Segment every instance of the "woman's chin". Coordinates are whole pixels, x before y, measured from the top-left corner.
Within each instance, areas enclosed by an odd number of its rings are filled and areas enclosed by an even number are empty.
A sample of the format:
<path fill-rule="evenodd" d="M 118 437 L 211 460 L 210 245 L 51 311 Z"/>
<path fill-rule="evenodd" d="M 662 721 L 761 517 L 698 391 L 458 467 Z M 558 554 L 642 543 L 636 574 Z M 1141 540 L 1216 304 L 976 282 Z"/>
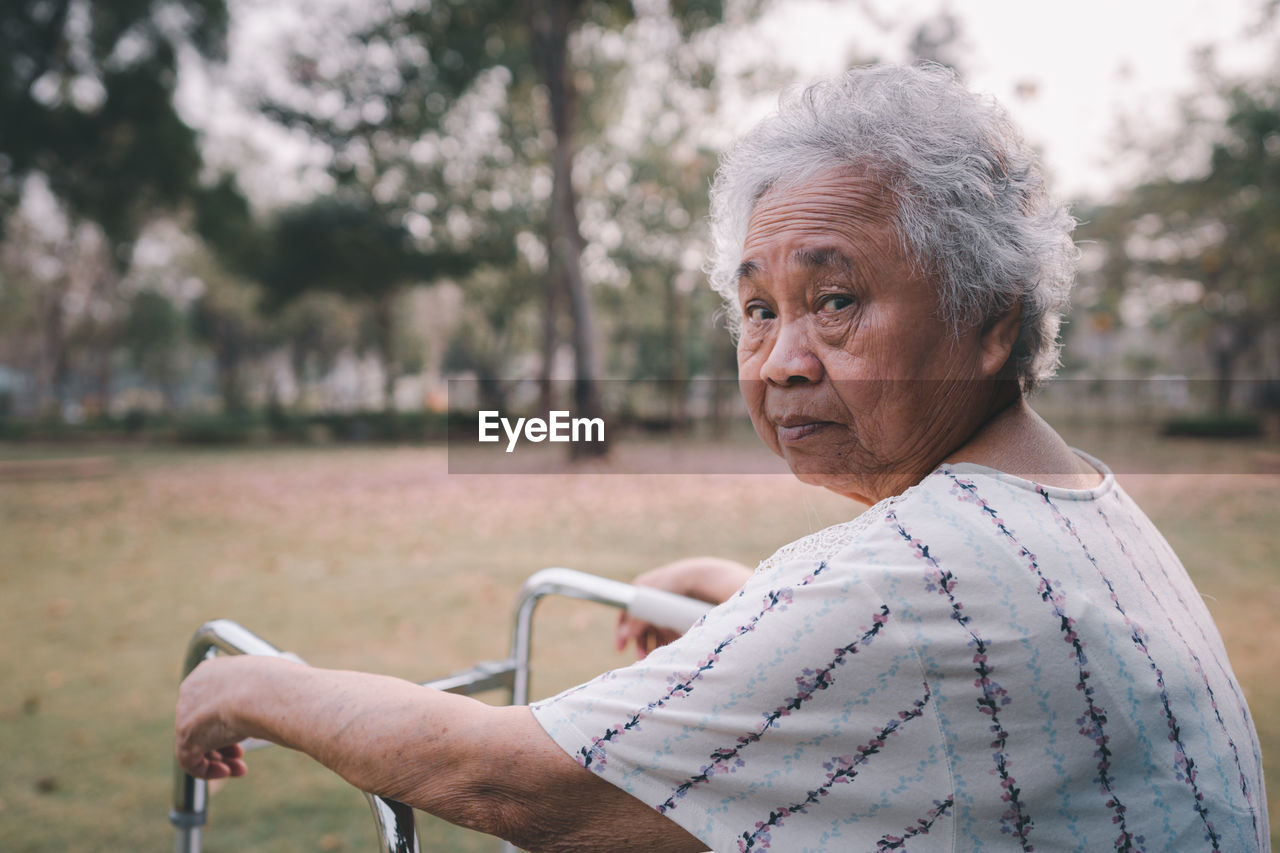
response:
<path fill-rule="evenodd" d="M 868 496 L 870 490 L 860 477 L 846 472 L 837 472 L 826 469 L 821 469 L 811 464 L 797 464 L 791 459 L 787 459 L 793 475 L 800 481 L 808 485 L 824 488 L 868 505 L 876 502 Z"/>

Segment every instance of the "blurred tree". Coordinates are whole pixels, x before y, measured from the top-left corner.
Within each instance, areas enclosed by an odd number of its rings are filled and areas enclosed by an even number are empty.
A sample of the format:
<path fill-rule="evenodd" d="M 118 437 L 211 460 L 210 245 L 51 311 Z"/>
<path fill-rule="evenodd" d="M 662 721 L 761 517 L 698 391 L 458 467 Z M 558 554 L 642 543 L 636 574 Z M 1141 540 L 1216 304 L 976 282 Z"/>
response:
<path fill-rule="evenodd" d="M 536 334 L 535 314 L 538 276 L 526 267 L 498 267 L 487 265 L 477 269 L 461 283 L 467 310 L 462 313 L 445 355 L 445 368 L 454 371 L 469 371 L 475 375 L 478 400 L 481 408 L 506 412 L 519 358 L 534 349 Z"/>
<path fill-rule="evenodd" d="M 241 275 L 261 276 L 268 263 L 270 234 L 268 229 L 250 206 L 234 175 L 223 173 L 215 182 L 196 193 L 192 202 L 193 226 L 205 243 L 217 253 L 220 263 L 230 271 Z"/>
<path fill-rule="evenodd" d="M 583 237 L 573 168 L 579 146 L 580 89 L 600 82 L 581 72 L 571 59 L 570 36 L 589 28 L 617 32 L 636 19 L 637 9 L 624 0 L 480 0 L 472 3 L 430 3 L 409 8 L 389 3 L 370 10 L 353 38 L 337 41 L 320 30 L 302 40 L 292 61 L 295 88 L 264 97 L 266 111 L 292 126 L 301 126 L 336 150 L 335 175 L 342 186 L 358 185 L 380 205 L 451 226 L 450 217 L 468 221 L 471 234 L 491 232 L 488 218 L 471 210 L 456 189 L 475 183 L 469 168 L 446 159 L 469 159 L 441 130 L 468 98 L 496 83 L 500 93 L 489 104 L 526 130 L 518 136 L 505 138 L 493 151 L 499 160 L 550 163 L 550 185 L 541 219 L 548 263 L 544 277 L 543 378 L 547 381 L 560 337 L 560 315 L 566 315 L 574 357 L 574 407 L 583 414 L 598 414 L 594 320 L 582 267 Z M 683 0 L 668 4 L 637 4 L 646 14 L 669 16 L 686 40 L 723 19 L 724 10 L 719 0 Z M 435 228 L 426 243 L 452 239 L 457 228 Z M 423 194 L 430 196 L 425 211 L 421 203 Z"/>
<path fill-rule="evenodd" d="M 1167 315 L 1185 335 L 1202 343 L 1215 384 L 1214 405 L 1222 412 L 1231 401 L 1233 381 L 1241 361 L 1256 353 L 1256 346 L 1265 335 L 1280 336 L 1280 84 L 1269 78 L 1226 85 L 1220 90 L 1225 117 L 1209 126 L 1210 151 L 1205 168 L 1195 177 L 1156 179 L 1141 185 L 1113 203 L 1089 212 L 1080 237 L 1097 243 L 1098 260 L 1090 282 L 1096 291 L 1094 310 L 1115 318 L 1126 295 L 1138 296 L 1146 312 Z M 1205 132 L 1200 122 L 1191 131 Z"/>
<path fill-rule="evenodd" d="M 0 232 L 12 217 L 31 177 L 39 176 L 72 224 L 91 222 L 103 233 L 111 263 L 99 267 L 93 286 L 95 301 L 106 308 L 97 313 L 89 342 L 94 351 L 98 391 L 104 400 L 109 396 L 111 356 L 119 330 L 119 281 L 130 260 L 131 245 L 148 219 L 159 209 L 172 208 L 195 195 L 201 162 L 196 134 L 180 117 L 173 104 L 180 55 L 184 50 L 215 59 L 221 56 L 228 21 L 224 0 L 124 0 L 102 4 L 81 0 L 12 0 L 0 5 Z"/>
<path fill-rule="evenodd" d="M 291 300 L 280 312 L 275 326 L 279 342 L 288 349 L 292 370 L 299 383 L 300 399 L 305 408 L 328 409 L 330 402 L 320 390 L 324 378 L 332 372 L 342 353 L 355 350 L 359 344 L 360 308 L 338 293 L 317 291 L 303 294 Z"/>
<path fill-rule="evenodd" d="M 570 53 L 570 36 L 589 25 L 599 30 L 622 30 L 638 13 L 661 18 L 662 5 L 600 0 L 525 0 L 524 6 L 539 80 L 547 91 L 551 129 L 553 134 L 552 161 L 553 182 L 547 234 L 552 266 L 548 280 L 546 310 L 552 316 L 562 293 L 567 300 L 572 324 L 572 341 L 575 354 L 574 410 L 593 416 L 600 415 L 593 323 L 582 264 L 585 243 L 579 219 L 577 191 L 574 178 L 581 86 L 591 80 L 573 69 Z M 723 0 L 673 0 L 665 5 L 665 14 L 681 37 L 674 49 L 687 45 L 700 34 L 723 22 L 726 10 Z M 709 84 L 715 60 L 706 56 L 686 67 L 686 81 L 700 79 L 704 88 Z M 607 450 L 604 443 L 570 446 L 586 454 L 602 454 Z M 759 13 L 760 2 L 742 3 L 744 18 Z M 544 358 L 544 380 L 550 367 Z"/>
<path fill-rule="evenodd" d="M 246 367 L 254 359 L 260 356 L 268 349 L 270 338 L 268 327 L 260 309 L 262 294 L 258 285 L 228 270 L 215 257 L 204 256 L 194 259 L 193 267 L 203 285 L 202 291 L 191 306 L 191 326 L 195 338 L 209 348 L 213 356 L 217 388 L 224 413 L 239 416 L 247 410 Z"/>
<path fill-rule="evenodd" d="M 289 83 L 261 93 L 259 102 L 266 114 L 323 142 L 333 150 L 334 197 L 284 212 L 274 230 L 268 282 L 274 303 L 284 304 L 307 290 L 325 290 L 365 302 L 372 310 L 371 336 L 386 368 L 387 398 L 399 368 L 397 309 L 407 286 L 449 278 L 464 280 L 477 265 L 506 266 L 515 260 L 515 231 L 508 226 L 525 203 L 519 188 L 495 189 L 497 171 L 511 170 L 522 146 L 538 144 L 528 109 L 499 112 L 512 80 L 501 59 L 525 50 L 510 33 L 517 3 L 506 0 L 481 0 L 471 3 L 394 4 L 384 1 L 340 12 L 341 20 L 314 20 L 293 42 Z M 482 297 L 470 313 L 485 314 Z M 485 364 L 489 354 L 472 353 Z"/>
<path fill-rule="evenodd" d="M 713 59 L 721 51 L 711 36 L 693 45 L 685 41 L 676 21 L 637 21 L 614 87 L 597 94 L 583 115 L 585 125 L 597 131 L 587 148 L 585 227 L 592 241 L 586 257 L 603 285 L 596 290 L 611 344 L 608 363 L 610 375 L 646 381 L 627 385 L 628 390 L 648 393 L 624 403 L 634 416 L 680 429 L 688 420 L 689 381 L 696 373 L 717 375 L 721 361 L 711 354 L 717 343 L 728 343 L 726 336 L 712 327 L 718 299 L 705 285 L 700 271 L 706 252 L 707 189 L 718 160 L 708 137 L 718 105 Z M 602 32 L 588 42 L 591 67 L 608 59 L 597 54 L 608 43 Z"/>
<path fill-rule="evenodd" d="M 0 227 L 14 208 L 26 175 L 40 173 L 73 216 L 99 223 L 122 264 L 128 262 L 125 250 L 154 209 L 179 204 L 195 190 L 200 161 L 195 132 L 180 118 L 173 104 L 179 53 L 189 47 L 212 59 L 222 55 L 227 19 L 225 0 L 130 0 L 103 4 L 71 0 L 12 0 L 0 7 Z"/>
<path fill-rule="evenodd" d="M 364 302 L 371 308 L 373 344 L 384 368 L 384 406 L 392 408 L 394 386 L 402 371 L 397 347 L 396 302 L 406 285 L 462 274 L 476 265 L 480 256 L 469 253 L 418 250 L 405 227 L 391 222 L 382 209 L 358 200 L 323 199 L 282 212 L 271 235 L 269 260 L 262 274 L 271 307 L 279 308 L 309 291 L 329 291 Z"/>
<path fill-rule="evenodd" d="M 169 410 L 175 409 L 178 373 L 177 354 L 183 342 L 185 328 L 185 317 L 163 293 L 148 289 L 139 291 L 130 298 L 121 330 L 120 339 L 134 366 L 143 378 L 159 387 Z"/>
<path fill-rule="evenodd" d="M 71 399 L 77 371 L 93 367 L 93 357 L 100 354 L 98 324 L 112 319 L 115 305 L 104 301 L 100 286 L 112 264 L 100 230 L 85 223 L 76 228 L 62 217 L 52 217 L 53 221 L 35 222 L 31 216 L 21 212 L 10 218 L 8 234 L 0 245 L 0 290 L 6 311 L 0 312 L 0 330 L 7 342 L 5 360 L 29 372 L 32 378 L 30 400 L 22 407 L 42 417 L 55 417 Z"/>
<path fill-rule="evenodd" d="M 587 2 L 583 0 L 525 0 L 523 13 L 528 24 L 536 72 L 548 95 L 549 121 L 554 140 L 552 148 L 552 191 L 546 234 L 551 263 L 547 277 L 544 332 L 554 335 L 555 324 L 550 321 L 566 301 L 572 321 L 572 342 L 574 353 L 574 411 L 588 417 L 598 417 L 602 413 L 596 374 L 598 369 L 593 319 L 582 269 L 582 253 L 585 246 L 580 224 L 573 176 L 578 88 L 569 59 L 569 37 L 584 15 L 593 14 L 615 26 L 623 26 L 633 13 L 629 2 Z M 552 364 L 543 358 L 543 405 L 550 409 L 549 383 Z M 584 454 L 604 455 L 605 443 L 580 445 Z M 544 343 L 544 354 L 554 352 L 554 338 Z"/>

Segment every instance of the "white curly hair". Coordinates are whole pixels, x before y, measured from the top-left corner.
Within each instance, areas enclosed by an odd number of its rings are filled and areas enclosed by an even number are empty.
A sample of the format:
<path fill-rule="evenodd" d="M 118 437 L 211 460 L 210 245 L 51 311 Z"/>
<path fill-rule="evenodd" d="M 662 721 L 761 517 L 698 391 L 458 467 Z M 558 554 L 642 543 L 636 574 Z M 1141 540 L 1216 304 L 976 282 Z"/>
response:
<path fill-rule="evenodd" d="M 935 64 L 859 67 L 781 98 L 780 109 L 741 138 L 723 158 L 711 191 L 712 254 L 707 271 L 713 288 L 723 297 L 734 333 L 741 321 L 736 276 L 752 210 L 765 192 L 777 186 L 798 186 L 818 173 L 854 167 L 884 184 L 896 202 L 896 223 L 907 258 L 939 284 L 942 317 L 956 330 L 986 321 L 1019 304 L 1021 311 L 1020 330 L 1011 356 L 1017 380 L 1025 393 L 1053 375 L 1059 362 L 1058 330 L 1073 281 L 1078 253 L 1070 235 L 1076 223 L 1065 206 L 1050 197 L 1037 157 L 996 101 L 970 93 L 950 70 Z"/>

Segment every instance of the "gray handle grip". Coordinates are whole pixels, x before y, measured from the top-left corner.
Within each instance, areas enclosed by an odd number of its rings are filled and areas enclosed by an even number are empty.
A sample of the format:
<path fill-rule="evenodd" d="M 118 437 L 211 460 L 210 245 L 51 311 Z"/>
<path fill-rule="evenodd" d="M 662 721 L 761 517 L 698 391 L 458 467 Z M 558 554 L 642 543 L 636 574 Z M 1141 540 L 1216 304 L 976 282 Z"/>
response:
<path fill-rule="evenodd" d="M 681 632 L 685 632 L 713 606 L 709 603 L 664 591 L 636 585 L 634 597 L 626 609 L 629 615 L 657 626 Z"/>

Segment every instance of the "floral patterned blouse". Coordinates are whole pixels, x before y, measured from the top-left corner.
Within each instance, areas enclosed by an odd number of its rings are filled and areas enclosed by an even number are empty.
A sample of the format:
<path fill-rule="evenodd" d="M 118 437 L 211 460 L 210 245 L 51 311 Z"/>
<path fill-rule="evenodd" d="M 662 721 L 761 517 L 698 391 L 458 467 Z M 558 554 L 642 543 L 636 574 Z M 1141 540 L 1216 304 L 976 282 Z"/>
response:
<path fill-rule="evenodd" d="M 945 465 L 901 495 L 882 501 L 855 519 L 792 543 L 764 562 L 736 596 L 711 611 L 681 639 L 639 661 L 533 706 L 536 717 L 552 738 L 581 764 L 660 811 L 716 851 L 966 851 L 989 850 L 1260 851 L 1270 847 L 1259 744 L 1250 714 L 1210 615 L 1174 552 L 1100 462 L 1090 459 L 1106 477 L 1092 490 L 1053 489 L 972 464 Z"/>

